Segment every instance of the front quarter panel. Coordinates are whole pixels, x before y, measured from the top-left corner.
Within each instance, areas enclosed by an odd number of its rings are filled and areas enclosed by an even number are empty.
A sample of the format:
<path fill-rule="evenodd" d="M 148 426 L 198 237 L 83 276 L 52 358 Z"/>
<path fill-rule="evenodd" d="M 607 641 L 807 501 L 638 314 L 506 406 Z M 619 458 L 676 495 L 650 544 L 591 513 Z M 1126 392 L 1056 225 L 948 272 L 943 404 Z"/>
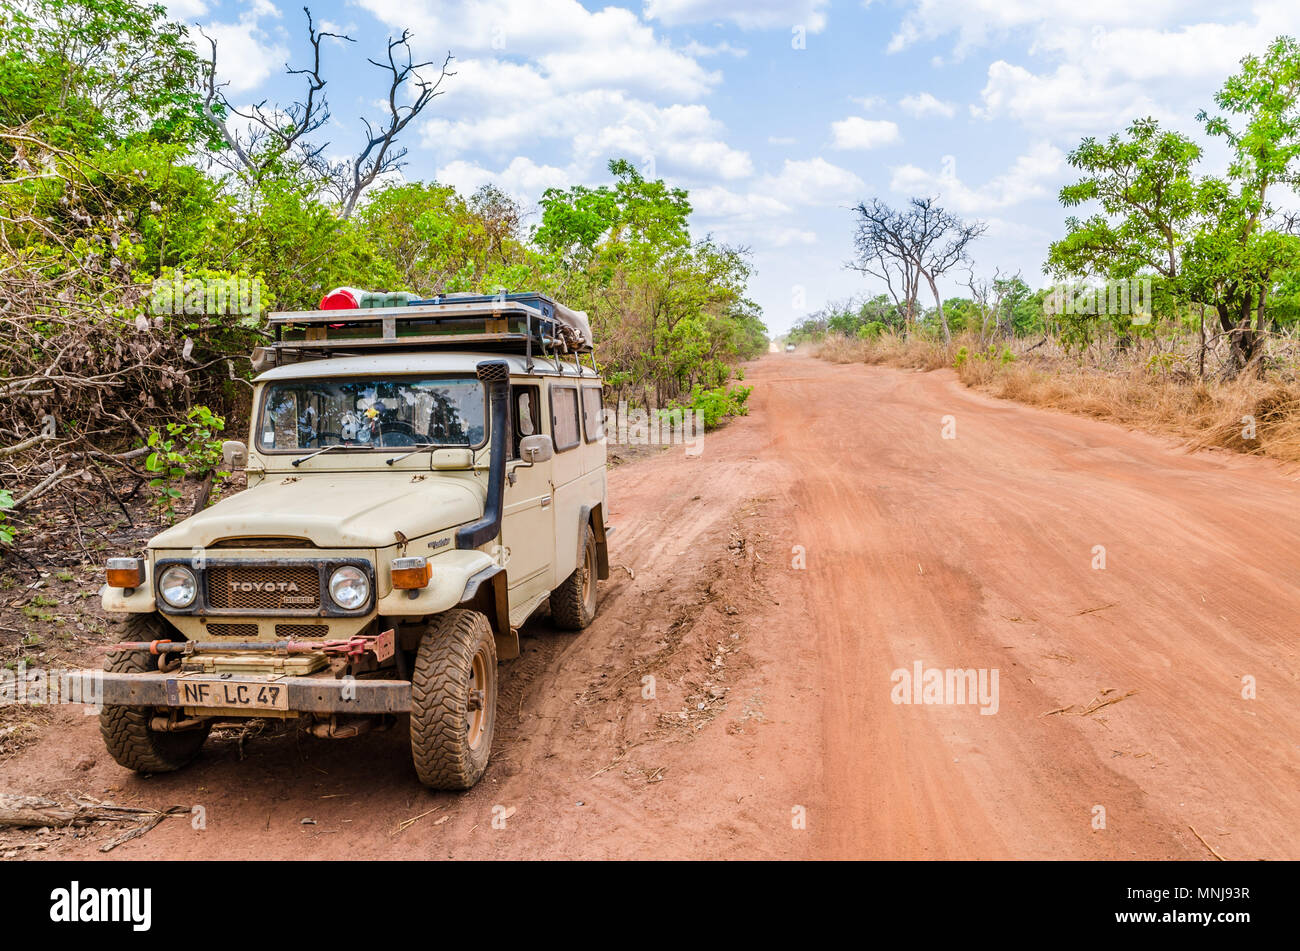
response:
<path fill-rule="evenodd" d="M 411 598 L 411 590 L 389 588 L 387 593 L 378 600 L 378 613 L 382 616 L 419 616 L 440 613 L 460 604 L 468 580 L 476 573 L 495 563 L 487 553 L 477 550 L 452 550 L 431 558 L 432 576 L 425 588 L 415 589 L 416 596 Z"/>
<path fill-rule="evenodd" d="M 153 580 L 153 558 L 146 558 L 144 568 L 144 582 L 128 596 L 123 588 L 112 588 L 106 584 L 100 588 L 101 608 L 107 613 L 153 613 L 156 609 Z"/>

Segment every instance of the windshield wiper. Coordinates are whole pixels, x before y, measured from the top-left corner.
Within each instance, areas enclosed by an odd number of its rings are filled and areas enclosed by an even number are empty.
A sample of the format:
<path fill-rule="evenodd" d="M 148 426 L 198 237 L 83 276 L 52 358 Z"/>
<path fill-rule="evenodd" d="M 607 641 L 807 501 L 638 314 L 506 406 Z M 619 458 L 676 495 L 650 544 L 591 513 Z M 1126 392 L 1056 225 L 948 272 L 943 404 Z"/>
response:
<path fill-rule="evenodd" d="M 427 443 L 416 446 L 406 453 L 386 460 L 386 464 L 390 466 L 419 452 L 432 449 L 445 448 L 461 448 L 472 449 L 472 445 L 467 439 L 464 444 L 448 443 L 439 442 Z"/>
<path fill-rule="evenodd" d="M 412 455 L 425 450 L 443 447 L 443 443 L 427 443 L 418 445 L 406 453 L 386 460 L 386 465 L 391 466 L 397 462 L 405 459 Z"/>
<path fill-rule="evenodd" d="M 332 450 L 342 448 L 363 448 L 355 446 L 348 446 L 342 443 L 337 443 L 322 448 L 312 453 L 294 460 L 290 464 L 296 468 L 302 463 Z"/>

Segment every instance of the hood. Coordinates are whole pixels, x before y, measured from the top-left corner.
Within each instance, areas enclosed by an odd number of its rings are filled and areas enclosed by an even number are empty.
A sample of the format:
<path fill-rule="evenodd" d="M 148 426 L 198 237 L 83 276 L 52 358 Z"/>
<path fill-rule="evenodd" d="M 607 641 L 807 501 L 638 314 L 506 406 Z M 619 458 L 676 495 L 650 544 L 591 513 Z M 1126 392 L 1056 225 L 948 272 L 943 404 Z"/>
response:
<path fill-rule="evenodd" d="M 150 548 L 203 548 L 223 539 L 252 536 L 305 538 L 322 548 L 379 548 L 394 544 L 398 530 L 410 540 L 479 518 L 483 510 L 484 489 L 471 480 L 427 475 L 419 482 L 406 473 L 360 474 L 320 473 L 295 477 L 272 473 L 258 485 L 224 499 L 152 538 Z"/>

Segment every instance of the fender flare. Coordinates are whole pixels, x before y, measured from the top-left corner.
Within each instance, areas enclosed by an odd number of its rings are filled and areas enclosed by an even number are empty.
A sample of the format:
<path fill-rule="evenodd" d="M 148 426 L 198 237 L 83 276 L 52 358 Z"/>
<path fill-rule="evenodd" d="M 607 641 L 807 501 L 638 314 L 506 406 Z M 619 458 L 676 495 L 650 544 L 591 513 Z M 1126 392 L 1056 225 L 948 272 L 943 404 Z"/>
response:
<path fill-rule="evenodd" d="M 458 607 L 474 610 L 485 615 L 491 624 L 496 642 L 498 660 L 508 660 L 521 656 L 518 634 L 510 624 L 507 574 L 502 566 L 494 564 L 481 569 L 467 579 Z"/>
<path fill-rule="evenodd" d="M 579 525 L 577 557 L 575 563 L 580 566 L 583 560 L 582 539 L 581 527 L 590 521 L 595 539 L 597 556 L 597 580 L 607 580 L 610 575 L 607 534 L 603 518 L 603 502 L 595 505 L 582 505 L 579 510 Z"/>

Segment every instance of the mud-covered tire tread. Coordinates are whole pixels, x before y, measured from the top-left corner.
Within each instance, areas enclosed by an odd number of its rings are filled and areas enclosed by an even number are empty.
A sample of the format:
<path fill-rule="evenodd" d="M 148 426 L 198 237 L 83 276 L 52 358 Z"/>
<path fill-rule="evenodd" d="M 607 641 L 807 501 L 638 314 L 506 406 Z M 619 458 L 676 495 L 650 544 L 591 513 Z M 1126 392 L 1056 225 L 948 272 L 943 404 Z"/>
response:
<path fill-rule="evenodd" d="M 489 761 L 494 730 L 497 683 L 495 639 L 488 619 L 480 612 L 455 608 L 437 617 L 422 638 L 412 670 L 410 733 L 413 760 L 419 780 L 427 787 L 442 790 L 470 789 L 482 776 Z M 487 646 L 485 701 L 488 717 L 479 749 L 470 749 L 467 738 L 468 688 L 473 658 L 484 642 Z"/>
<path fill-rule="evenodd" d="M 100 712 L 101 734 L 109 753 L 120 766 L 142 773 L 162 773 L 175 771 L 187 765 L 198 753 L 210 731 L 208 725 L 194 730 L 172 733 L 155 732 L 148 725 L 153 713 L 152 707 L 105 705 Z M 111 652 L 105 659 L 104 667 L 106 671 L 118 673 L 144 673 L 157 669 L 157 657 L 143 650 Z M 140 641 L 166 639 L 168 635 L 159 619 L 149 614 L 132 614 L 125 623 L 125 640 Z"/>
<path fill-rule="evenodd" d="M 558 587 L 552 591 L 549 598 L 551 615 L 555 626 L 565 630 L 582 630 L 591 624 L 596 614 L 594 593 L 590 609 L 583 598 L 583 590 L 587 575 L 595 565 L 595 539 L 590 524 L 583 525 L 583 560 L 569 577 Z M 591 577 L 592 592 L 595 593 L 596 577 Z"/>

